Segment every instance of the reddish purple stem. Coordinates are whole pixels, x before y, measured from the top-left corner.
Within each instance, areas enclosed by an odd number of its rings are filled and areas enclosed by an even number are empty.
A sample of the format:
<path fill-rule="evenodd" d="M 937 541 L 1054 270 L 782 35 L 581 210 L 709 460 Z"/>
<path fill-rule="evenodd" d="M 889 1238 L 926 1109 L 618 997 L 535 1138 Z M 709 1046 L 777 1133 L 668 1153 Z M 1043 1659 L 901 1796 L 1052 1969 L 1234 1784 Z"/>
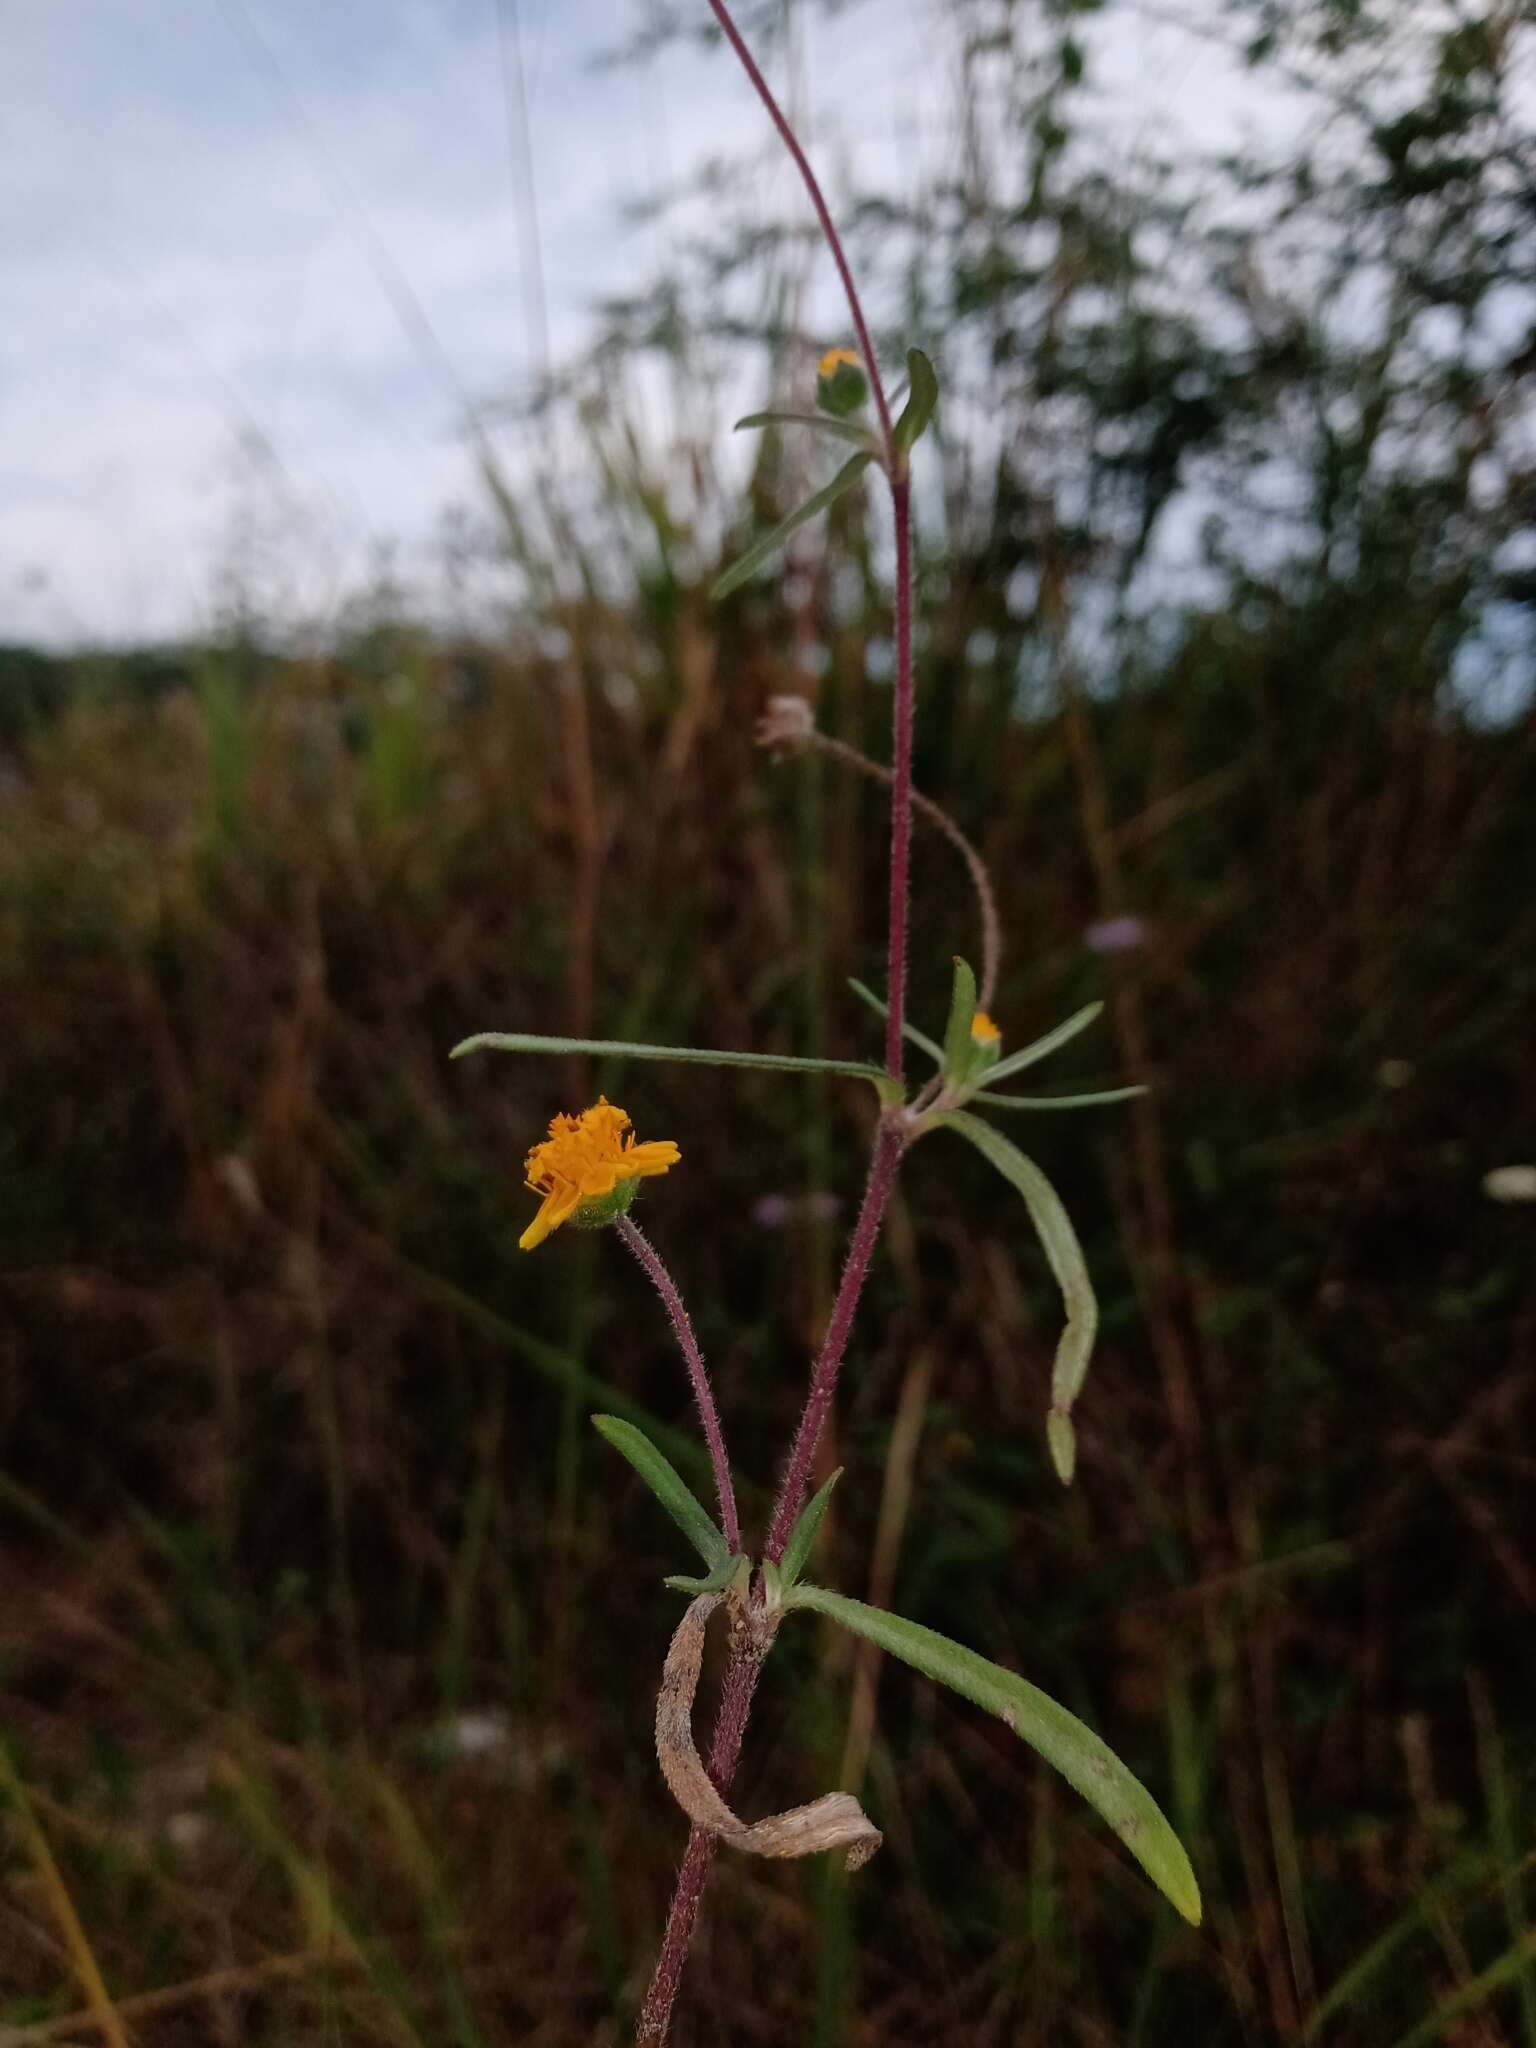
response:
<path fill-rule="evenodd" d="M 888 455 L 892 447 L 892 423 L 873 348 L 852 274 L 817 178 L 799 142 L 735 24 L 723 0 L 710 0 L 711 8 L 800 173 L 840 277 L 846 295 L 855 332 L 870 379 Z"/>
<path fill-rule="evenodd" d="M 891 477 L 896 549 L 896 643 L 897 661 L 894 715 L 888 945 L 886 1068 L 892 1076 L 900 1078 L 903 1068 L 912 793 L 913 700 L 910 535 L 910 487 L 905 473 Z"/>
<path fill-rule="evenodd" d="M 661 1297 L 683 1353 L 712 1461 L 723 1532 L 733 1556 L 741 1551 L 740 1527 L 730 1468 L 717 1407 L 687 1309 L 658 1252 L 630 1217 L 622 1214 L 617 1220 L 617 1228 Z"/>
<path fill-rule="evenodd" d="M 637 2026 L 637 2039 L 642 2044 L 663 2041 L 694 1933 L 698 1911 L 713 1863 L 718 1837 L 696 1825 L 691 1829 L 669 1910 L 662 1946 Z M 763 1659 L 743 1641 L 734 1644 L 724 1679 L 708 1763 L 709 1774 L 722 1796 L 726 1796 L 735 1773 Z"/>
<path fill-rule="evenodd" d="M 903 1068 L 912 793 L 913 671 L 909 485 L 905 457 L 896 447 L 888 403 L 853 277 L 818 181 L 796 137 L 722 0 L 709 0 L 713 12 L 799 171 L 841 279 L 880 420 L 895 523 L 897 660 L 893 727 L 891 868 L 889 904 L 886 1070 L 899 1079 Z M 765 1557 L 778 1563 L 806 1494 L 857 1309 L 906 1143 L 900 1112 L 886 1111 L 877 1132 L 861 1208 L 771 1522 Z M 678 1876 L 657 1965 L 638 2026 L 641 2043 L 664 2041 L 714 1855 L 715 1837 L 694 1827 Z M 737 1646 L 727 1669 L 709 1767 L 722 1794 L 735 1772 L 763 1654 Z M 667 1302 L 692 1371 L 696 1352 L 687 1318 L 663 1269 L 654 1272 L 639 1249 L 651 1250 L 631 1224 L 637 1251 Z M 729 1540 L 739 1548 L 722 1448 L 716 1467 Z M 714 1411 L 700 1359 L 694 1381 L 708 1436 Z M 720 1431 L 713 1419 L 712 1454 Z"/>
<path fill-rule="evenodd" d="M 854 329 L 868 373 L 879 417 L 896 529 L 896 609 L 897 663 L 893 758 L 892 846 L 888 962 L 886 1067 L 895 1078 L 903 1072 L 903 1034 L 905 1001 L 911 801 L 912 698 L 909 491 L 905 458 L 896 448 L 888 402 L 859 296 L 847 259 L 818 180 L 801 145 L 734 22 L 724 0 L 708 0 L 714 14 L 799 171 L 844 288 Z"/>
<path fill-rule="evenodd" d="M 876 1138 L 863 1197 L 840 1284 L 774 1510 L 764 1555 L 775 1564 L 780 1560 L 808 1489 L 818 1446 L 828 1416 L 856 1310 L 893 1187 L 905 1137 L 897 1120 L 884 1118 Z"/>

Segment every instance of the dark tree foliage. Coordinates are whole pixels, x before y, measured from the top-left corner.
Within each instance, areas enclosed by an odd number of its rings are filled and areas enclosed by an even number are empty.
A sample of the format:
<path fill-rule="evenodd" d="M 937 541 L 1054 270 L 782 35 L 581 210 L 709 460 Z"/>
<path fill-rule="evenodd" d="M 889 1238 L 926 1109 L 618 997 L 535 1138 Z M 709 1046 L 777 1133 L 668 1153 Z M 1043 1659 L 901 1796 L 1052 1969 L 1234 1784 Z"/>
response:
<path fill-rule="evenodd" d="M 1141 14 L 1129 0 L 953 0 L 932 14 L 933 76 L 957 79 L 949 168 L 910 199 L 845 189 L 842 205 L 865 271 L 883 278 L 890 334 L 924 335 L 941 366 L 948 586 L 974 605 L 990 588 L 1005 652 L 1017 658 L 1054 599 L 1071 594 L 1090 673 L 1108 677 L 1124 658 L 1127 632 L 1155 621 L 1161 634 L 1215 607 L 1258 621 L 1316 613 L 1329 643 L 1370 641 L 1415 692 L 1492 691 L 1500 665 L 1532 661 L 1536 563 L 1527 538 L 1536 506 L 1536 145 L 1518 113 L 1522 77 L 1536 59 L 1536 26 L 1516 8 L 1248 0 L 1185 10 L 1187 31 L 1213 50 L 1224 90 L 1282 110 L 1282 143 L 1217 154 L 1179 141 L 1180 106 L 1144 126 L 1153 143 L 1127 145 L 1123 86 L 1107 97 L 1098 83 Z M 605 353 L 653 349 L 698 364 L 754 335 L 769 350 L 768 379 L 790 374 L 809 225 L 763 218 L 755 140 L 746 160 L 709 166 L 703 190 L 668 197 L 690 229 L 675 267 L 645 295 L 609 306 Z M 879 36 L 875 10 L 840 10 L 839 37 Z M 667 34 L 658 15 L 642 48 L 649 56 Z"/>

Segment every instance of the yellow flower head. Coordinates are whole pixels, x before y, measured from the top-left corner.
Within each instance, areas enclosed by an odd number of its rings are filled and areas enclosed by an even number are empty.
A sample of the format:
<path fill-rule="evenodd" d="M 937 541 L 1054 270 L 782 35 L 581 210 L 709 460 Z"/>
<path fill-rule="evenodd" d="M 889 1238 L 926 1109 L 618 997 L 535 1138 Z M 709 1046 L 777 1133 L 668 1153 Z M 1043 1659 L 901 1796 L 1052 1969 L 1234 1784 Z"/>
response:
<path fill-rule="evenodd" d="M 1000 1040 L 1001 1034 L 999 1029 L 986 1011 L 978 1010 L 973 1015 L 970 1028 L 970 1035 L 973 1043 L 982 1046 L 995 1046 Z"/>
<path fill-rule="evenodd" d="M 540 1210 L 519 1240 L 521 1250 L 532 1250 L 560 1225 L 573 1218 L 579 1223 L 608 1222 L 628 1206 L 640 1178 L 664 1173 L 681 1158 L 678 1146 L 670 1140 L 636 1144 L 627 1113 L 600 1098 L 598 1104 L 577 1116 L 559 1114 L 550 1121 L 548 1138 L 530 1150 L 525 1165 L 527 1187 L 544 1198 Z"/>
<path fill-rule="evenodd" d="M 857 353 L 849 349 L 838 347 L 825 352 L 818 365 L 818 375 L 822 378 L 831 378 L 842 364 L 862 372 L 863 367 L 862 360 Z"/>

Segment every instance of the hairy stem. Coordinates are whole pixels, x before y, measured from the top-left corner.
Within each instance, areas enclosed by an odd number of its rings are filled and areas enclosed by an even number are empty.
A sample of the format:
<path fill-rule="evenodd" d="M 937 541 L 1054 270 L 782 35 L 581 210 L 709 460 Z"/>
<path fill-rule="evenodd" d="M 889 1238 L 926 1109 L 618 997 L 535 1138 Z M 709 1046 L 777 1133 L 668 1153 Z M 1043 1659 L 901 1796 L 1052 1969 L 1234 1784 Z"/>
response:
<path fill-rule="evenodd" d="M 912 796 L 913 669 L 909 486 L 905 456 L 895 443 L 889 406 L 851 270 L 816 175 L 723 0 L 708 0 L 713 12 L 798 169 L 843 285 L 879 416 L 895 522 L 897 663 L 893 730 L 891 867 L 889 907 L 886 1069 L 899 1079 L 903 1062 Z M 773 1513 L 765 1556 L 778 1563 L 805 1496 L 817 1449 L 834 1396 L 838 1375 L 906 1141 L 905 1119 L 897 1110 L 884 1115 L 877 1130 L 864 1195 L 838 1291 Z M 659 1962 L 637 2029 L 642 2043 L 663 2041 L 713 1859 L 714 1838 L 693 1831 L 670 1906 Z M 723 1790 L 735 1768 L 764 1651 L 735 1649 L 725 1683 L 709 1770 Z M 708 1432 L 711 1409 L 700 1401 Z"/>
<path fill-rule="evenodd" d="M 995 994 L 1001 954 L 1001 923 L 992 881 L 980 852 L 946 809 L 914 787 L 909 796 L 913 811 L 927 818 L 952 844 L 966 864 L 976 894 L 981 931 L 978 1007 L 990 1011 Z M 892 771 L 847 743 L 814 729 L 806 745 L 889 787 L 894 779 Z"/>
<path fill-rule="evenodd" d="M 911 635 L 910 486 L 904 471 L 891 470 L 890 477 L 896 548 L 896 671 L 893 742 L 888 950 L 886 1067 L 891 1076 L 899 1077 L 903 1070 L 912 795 L 913 681 Z"/>
<path fill-rule="evenodd" d="M 700 1905 L 713 1864 L 718 1837 L 700 1826 L 692 1827 L 673 1893 L 659 1956 L 637 2026 L 637 2038 L 641 2045 L 664 2042 L 681 1976 L 690 1949 Z M 708 1763 L 708 1773 L 723 1797 L 727 1793 L 735 1773 L 763 1659 L 762 1651 L 745 1638 L 734 1638 L 724 1679 Z"/>
<path fill-rule="evenodd" d="M 686 1307 L 659 1253 L 629 1215 L 617 1217 L 617 1229 L 660 1295 L 685 1360 L 713 1466 L 723 1532 L 732 1554 L 741 1550 L 740 1527 L 729 1462 L 719 1416 L 704 1362 Z"/>
<path fill-rule="evenodd" d="M 857 1306 L 875 1249 L 905 1143 L 905 1133 L 899 1115 L 883 1118 L 876 1138 L 864 1195 L 822 1347 L 813 1367 L 810 1385 L 774 1511 L 764 1555 L 772 1562 L 779 1562 L 807 1491 L 820 1438 L 828 1416 Z"/>
<path fill-rule="evenodd" d="M 711 9 L 764 105 L 801 176 L 841 280 L 880 419 L 882 435 L 888 456 L 893 446 L 891 416 L 862 307 L 847 259 L 817 178 L 797 138 L 733 20 L 724 0 L 710 0 Z"/>

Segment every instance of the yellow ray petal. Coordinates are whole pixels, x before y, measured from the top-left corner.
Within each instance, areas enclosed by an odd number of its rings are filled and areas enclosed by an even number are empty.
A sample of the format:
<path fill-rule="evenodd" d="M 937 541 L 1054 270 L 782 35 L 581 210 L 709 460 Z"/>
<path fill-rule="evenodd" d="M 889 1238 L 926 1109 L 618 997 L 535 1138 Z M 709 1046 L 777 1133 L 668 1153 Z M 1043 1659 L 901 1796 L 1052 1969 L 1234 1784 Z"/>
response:
<path fill-rule="evenodd" d="M 680 1161 L 680 1150 L 673 1141 L 653 1141 L 631 1147 L 624 1155 L 623 1170 L 626 1177 L 633 1175 L 652 1176 L 664 1173 Z"/>
<path fill-rule="evenodd" d="M 555 1229 L 565 1222 L 574 1211 L 581 1198 L 580 1189 L 574 1186 L 564 1186 L 550 1193 L 534 1219 L 519 1239 L 519 1248 L 525 1251 L 536 1248 Z"/>

